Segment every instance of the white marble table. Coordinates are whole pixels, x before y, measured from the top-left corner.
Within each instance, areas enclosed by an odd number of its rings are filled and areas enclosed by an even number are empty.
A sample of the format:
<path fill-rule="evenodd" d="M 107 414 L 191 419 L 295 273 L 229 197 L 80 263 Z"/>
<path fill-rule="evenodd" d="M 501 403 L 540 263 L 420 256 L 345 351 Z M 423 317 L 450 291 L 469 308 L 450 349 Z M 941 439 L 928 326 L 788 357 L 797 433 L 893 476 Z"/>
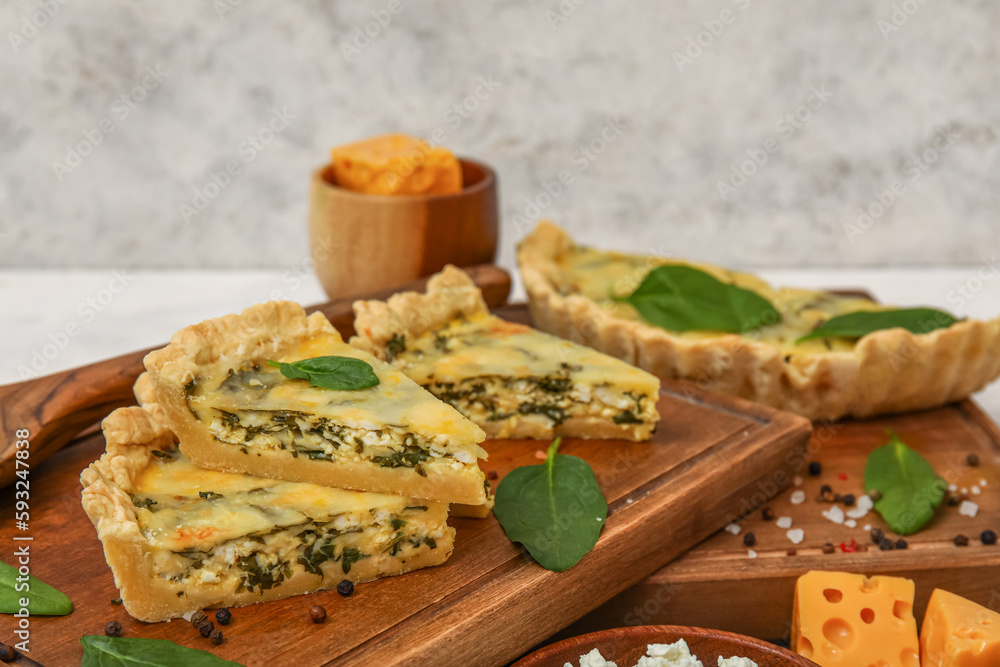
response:
<path fill-rule="evenodd" d="M 96 270 L 50 271 L 0 270 L 0 353 L 0 384 L 55 372 L 165 342 L 174 331 L 193 322 L 234 311 L 261 300 L 284 298 L 311 304 L 327 300 L 313 274 L 302 267 L 287 270 L 233 271 L 178 270 L 174 271 Z M 1000 315 L 1000 270 L 987 263 L 981 266 L 925 269 L 791 269 L 759 271 L 774 284 L 842 288 L 866 288 L 886 303 L 937 306 L 960 316 L 985 318 Z M 1000 419 L 1000 382 L 979 393 L 976 398 L 995 419 Z M 523 293 L 516 287 L 513 299 L 523 299 Z"/>

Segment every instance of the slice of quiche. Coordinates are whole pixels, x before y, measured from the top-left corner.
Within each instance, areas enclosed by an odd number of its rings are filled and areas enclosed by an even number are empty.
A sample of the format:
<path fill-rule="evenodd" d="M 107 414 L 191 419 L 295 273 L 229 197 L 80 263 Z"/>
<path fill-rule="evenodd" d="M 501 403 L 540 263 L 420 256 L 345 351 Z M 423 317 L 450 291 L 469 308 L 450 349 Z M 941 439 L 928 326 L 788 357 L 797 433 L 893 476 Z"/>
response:
<path fill-rule="evenodd" d="M 835 419 L 846 416 L 861 417 L 935 407 L 966 397 L 1000 376 L 1000 320 L 958 320 L 945 312 L 924 308 L 895 308 L 854 296 L 807 289 L 773 288 L 757 276 L 696 262 L 607 251 L 579 245 L 562 229 L 545 220 L 518 246 L 518 259 L 534 322 L 542 330 L 580 342 L 637 365 L 663 378 L 686 380 L 706 389 L 739 396 L 815 419 Z M 740 326 L 719 327 L 721 313 L 740 321 Z"/>
<path fill-rule="evenodd" d="M 472 279 L 451 265 L 429 280 L 426 295 L 412 292 L 396 294 L 385 301 L 359 301 L 354 304 L 356 335 L 351 344 L 385 359 L 442 400 L 456 407 L 494 438 L 551 438 L 557 435 L 588 438 L 648 439 L 658 423 L 657 401 L 660 383 L 655 376 L 607 355 L 492 315 Z"/>
<path fill-rule="evenodd" d="M 476 460 L 487 455 L 478 444 L 486 437 L 480 428 L 391 366 L 346 343 L 322 314 L 306 315 L 300 305 L 289 302 L 272 302 L 253 306 L 240 313 L 206 321 L 177 332 L 167 347 L 146 355 L 145 362 L 167 425 L 179 438 L 182 451 L 195 464 L 207 468 L 352 489 L 473 505 L 486 503 L 486 479 Z M 375 385 L 357 389 L 327 388 L 329 375 L 318 374 L 305 379 L 285 377 L 289 368 L 275 365 L 329 357 L 365 367 Z"/>
<path fill-rule="evenodd" d="M 330 588 L 345 579 L 361 582 L 444 563 L 452 552 L 454 532 L 447 524 L 448 504 L 391 495 L 356 492 L 316 485 L 197 468 L 177 447 L 174 435 L 145 408 L 133 407 L 117 409 L 101 424 L 107 441 L 106 452 L 81 474 L 83 508 L 95 526 L 126 611 L 137 619 L 148 622 L 165 621 L 188 612 L 216 606 L 242 606 Z"/>

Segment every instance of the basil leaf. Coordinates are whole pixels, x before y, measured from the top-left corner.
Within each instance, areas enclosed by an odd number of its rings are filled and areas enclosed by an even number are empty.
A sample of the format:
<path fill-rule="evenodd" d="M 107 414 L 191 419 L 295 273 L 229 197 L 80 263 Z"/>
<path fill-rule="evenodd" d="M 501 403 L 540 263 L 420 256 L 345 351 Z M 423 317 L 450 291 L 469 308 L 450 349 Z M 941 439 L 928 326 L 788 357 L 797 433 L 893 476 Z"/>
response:
<path fill-rule="evenodd" d="M 363 360 L 351 357 L 323 356 L 287 363 L 268 361 L 270 366 L 279 368 L 282 374 L 289 379 L 307 379 L 312 385 L 326 389 L 348 391 L 364 389 L 378 385 L 380 381 L 372 366 Z"/>
<path fill-rule="evenodd" d="M 21 598 L 27 598 L 29 603 L 27 607 L 30 614 L 39 615 L 60 616 L 70 614 L 73 610 L 73 604 L 68 596 L 51 586 L 30 575 L 23 581 L 18 581 L 19 569 L 0 561 L 0 613 L 13 614 L 18 612 L 22 608 L 20 604 Z M 27 590 L 22 590 L 26 584 Z"/>
<path fill-rule="evenodd" d="M 765 325 L 781 321 L 781 316 L 771 303 L 755 292 L 723 282 L 705 272 L 686 265 L 664 265 L 650 271 L 632 295 L 614 300 L 630 303 L 647 322 L 668 330 L 681 332 L 695 330 L 715 331 L 737 333 L 753 331 Z"/>
<path fill-rule="evenodd" d="M 239 663 L 224 660 L 208 652 L 181 646 L 168 640 L 139 638 L 117 638 L 101 636 L 85 635 L 79 640 L 84 649 L 81 667 L 174 667 L 181 664 L 187 667 L 244 667 Z"/>
<path fill-rule="evenodd" d="M 818 338 L 842 337 L 847 338 L 859 338 L 875 331 L 894 328 L 903 328 L 917 334 L 930 332 L 936 329 L 948 327 L 960 321 L 946 312 L 929 308 L 903 309 L 879 311 L 859 311 L 833 317 L 808 334 L 797 339 L 795 344 Z"/>
<path fill-rule="evenodd" d="M 600 490 L 594 472 L 583 459 L 556 453 L 561 441 L 561 436 L 551 444 L 544 464 L 519 467 L 505 476 L 496 490 L 494 512 L 509 539 L 522 544 L 541 566 L 553 571 L 564 571 L 576 564 L 596 543 L 607 516 L 607 503 Z"/>
<path fill-rule="evenodd" d="M 873 506 L 896 534 L 907 535 L 917 532 L 933 518 L 936 509 L 942 503 L 947 485 L 945 481 L 936 474 L 932 466 L 926 459 L 903 443 L 895 433 L 889 431 L 891 438 L 889 443 L 875 450 L 869 455 L 864 472 L 865 489 L 869 493 L 877 489 L 882 496 Z"/>

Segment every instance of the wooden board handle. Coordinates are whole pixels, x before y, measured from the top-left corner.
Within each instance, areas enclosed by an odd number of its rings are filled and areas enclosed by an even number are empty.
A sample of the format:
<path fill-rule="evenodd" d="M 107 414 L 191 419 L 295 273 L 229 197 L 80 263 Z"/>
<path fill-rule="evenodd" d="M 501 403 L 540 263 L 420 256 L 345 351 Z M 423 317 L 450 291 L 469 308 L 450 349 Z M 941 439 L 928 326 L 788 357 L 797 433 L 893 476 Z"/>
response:
<path fill-rule="evenodd" d="M 0 453 L 0 488 L 9 484 L 16 479 L 18 431 L 30 433 L 30 455 L 21 465 L 34 467 L 72 440 L 82 430 L 102 419 L 114 409 L 136 403 L 131 388 L 144 369 L 142 358 L 155 347 L 93 364 L 23 382 L 0 386 L 0 437 L 3 443 Z M 510 277 L 504 269 L 490 264 L 464 268 L 483 293 L 484 298 L 491 308 L 503 305 L 509 295 Z M 354 333 L 352 304 L 357 298 L 351 297 L 308 308 L 308 312 L 322 312 L 346 338 Z M 384 299 L 399 291 L 424 291 L 427 279 L 420 279 L 399 287 L 378 291 L 358 298 Z"/>

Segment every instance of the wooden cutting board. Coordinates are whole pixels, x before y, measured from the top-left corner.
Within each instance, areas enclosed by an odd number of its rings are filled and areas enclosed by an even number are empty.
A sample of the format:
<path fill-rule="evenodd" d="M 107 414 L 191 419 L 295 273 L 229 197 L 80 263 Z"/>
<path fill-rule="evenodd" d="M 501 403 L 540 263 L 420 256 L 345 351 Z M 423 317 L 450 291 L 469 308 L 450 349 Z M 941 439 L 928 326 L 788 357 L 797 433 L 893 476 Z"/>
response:
<path fill-rule="evenodd" d="M 79 502 L 79 472 L 103 452 L 103 438 L 95 433 L 60 451 L 31 471 L 31 528 L 31 564 L 32 573 L 70 595 L 76 609 L 69 617 L 31 618 L 31 657 L 47 666 L 78 665 L 82 652 L 77 640 L 84 634 L 101 634 L 107 620 L 121 621 L 125 636 L 164 638 L 249 665 L 391 665 L 395 664 L 492 665 L 508 662 L 681 554 L 719 529 L 762 484 L 768 491 L 761 503 L 790 482 L 796 466 L 801 466 L 811 427 L 805 419 L 732 398 L 699 394 L 686 385 L 667 383 L 659 401 L 662 422 L 651 443 L 567 440 L 560 451 L 584 458 L 592 465 L 609 504 L 609 515 L 596 548 L 566 573 L 549 573 L 507 540 L 496 520 L 452 519 L 458 532 L 454 554 L 443 566 L 358 586 L 350 599 L 331 591 L 235 610 L 222 645 L 214 647 L 183 620 L 149 625 L 137 622 L 110 601 L 118 596 L 96 535 Z M 540 463 L 536 455 L 549 443 L 525 440 L 486 442 L 491 459 L 482 466 L 500 479 L 512 468 Z M 313 604 L 325 606 L 328 616 L 323 625 L 312 624 L 307 611 Z M 13 493 L 7 492 L 0 503 L 0 516 L 14 517 Z M 0 543 L 13 545 L 14 527 L 6 518 L 0 529 Z M 524 321 L 524 306 L 499 311 L 501 315 Z M 13 640 L 9 623 L 0 628 L 0 641 Z M 2 558 L 10 563 L 12 548 Z"/>
<path fill-rule="evenodd" d="M 793 527 L 805 530 L 804 542 L 795 546 L 773 520 L 764 521 L 759 510 L 741 522 L 742 532 L 737 536 L 723 530 L 661 570 L 621 594 L 559 635 L 569 636 L 598 629 L 634 625 L 679 623 L 720 629 L 767 639 L 788 639 L 795 579 L 809 570 L 818 569 L 903 576 L 916 581 L 915 613 L 920 623 L 932 590 L 938 586 L 1000 612 L 1000 545 L 983 545 L 978 537 L 987 529 L 1000 533 L 1000 430 L 971 399 L 930 411 L 836 424 L 816 424 L 810 449 L 823 468 L 819 477 L 800 472 L 806 502 L 793 505 L 791 488 L 769 503 L 775 517 L 792 516 Z M 979 506 L 976 518 L 961 515 L 957 506 L 942 505 L 933 521 L 919 533 L 906 537 L 907 550 L 880 551 L 871 541 L 866 526 L 888 529 L 873 511 L 852 527 L 836 524 L 821 515 L 832 505 L 816 501 L 822 485 L 830 485 L 835 493 L 863 494 L 863 470 L 869 452 L 888 441 L 887 428 L 897 432 L 905 443 L 922 453 L 948 482 L 969 490 L 969 498 Z M 757 558 L 751 560 L 743 540 L 747 532 L 755 533 Z M 853 539 L 868 550 L 846 554 L 839 546 Z M 961 533 L 969 538 L 969 546 L 957 547 L 952 540 Z M 967 464 L 970 453 L 979 457 L 979 467 Z M 826 543 L 836 545 L 834 554 L 822 552 Z M 985 481 L 978 496 L 970 490 Z"/>

